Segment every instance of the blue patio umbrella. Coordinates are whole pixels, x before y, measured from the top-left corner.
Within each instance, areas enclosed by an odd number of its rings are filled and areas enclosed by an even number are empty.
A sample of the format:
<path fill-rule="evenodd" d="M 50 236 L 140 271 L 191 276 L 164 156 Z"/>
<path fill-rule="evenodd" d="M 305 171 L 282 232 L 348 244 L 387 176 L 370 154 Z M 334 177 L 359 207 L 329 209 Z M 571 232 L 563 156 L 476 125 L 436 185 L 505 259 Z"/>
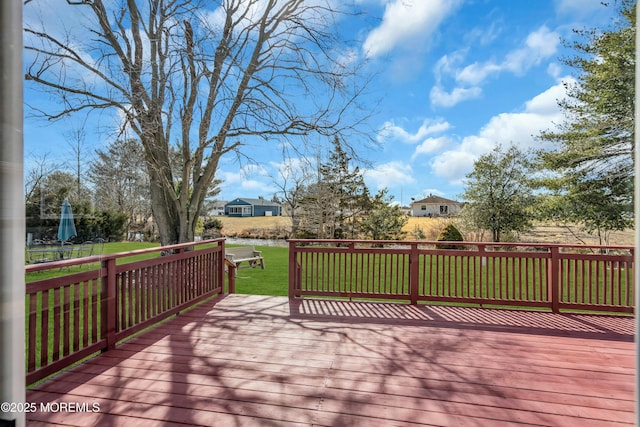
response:
<path fill-rule="evenodd" d="M 62 205 L 61 218 L 59 226 L 57 235 L 59 240 L 64 242 L 77 235 L 77 234 L 74 222 L 72 210 L 69 202 L 66 198 Z"/>

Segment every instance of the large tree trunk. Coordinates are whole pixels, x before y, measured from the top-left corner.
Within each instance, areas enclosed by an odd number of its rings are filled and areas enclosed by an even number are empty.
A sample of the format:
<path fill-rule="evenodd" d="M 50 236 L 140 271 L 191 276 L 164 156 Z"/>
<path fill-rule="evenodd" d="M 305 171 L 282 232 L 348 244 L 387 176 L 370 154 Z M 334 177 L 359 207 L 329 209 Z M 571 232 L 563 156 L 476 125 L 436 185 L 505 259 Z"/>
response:
<path fill-rule="evenodd" d="M 165 187 L 158 185 L 158 179 L 154 177 L 154 172 L 152 167 L 149 174 L 152 178 L 150 181 L 151 203 L 153 216 L 159 231 L 160 237 L 160 242 L 162 246 L 178 243 L 180 242 L 179 229 L 179 216 L 175 202 Z"/>

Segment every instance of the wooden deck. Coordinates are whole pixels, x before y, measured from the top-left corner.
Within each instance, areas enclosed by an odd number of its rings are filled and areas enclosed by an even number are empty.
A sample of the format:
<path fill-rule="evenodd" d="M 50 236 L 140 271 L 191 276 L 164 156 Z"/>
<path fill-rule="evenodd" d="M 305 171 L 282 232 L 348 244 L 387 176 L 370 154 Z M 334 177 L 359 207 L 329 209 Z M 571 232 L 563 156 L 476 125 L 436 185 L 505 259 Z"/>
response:
<path fill-rule="evenodd" d="M 350 426 L 431 425 L 438 426 L 613 426 L 634 424 L 634 372 L 635 368 L 634 321 L 628 318 L 466 308 L 413 306 L 399 304 L 308 300 L 290 302 L 287 298 L 243 295 L 231 295 L 208 302 L 28 391 L 27 401 L 36 403 L 38 411 L 27 414 L 28 425 L 147 426 L 191 425 L 222 426 Z M 80 412 L 64 411 L 61 402 L 73 404 Z"/>

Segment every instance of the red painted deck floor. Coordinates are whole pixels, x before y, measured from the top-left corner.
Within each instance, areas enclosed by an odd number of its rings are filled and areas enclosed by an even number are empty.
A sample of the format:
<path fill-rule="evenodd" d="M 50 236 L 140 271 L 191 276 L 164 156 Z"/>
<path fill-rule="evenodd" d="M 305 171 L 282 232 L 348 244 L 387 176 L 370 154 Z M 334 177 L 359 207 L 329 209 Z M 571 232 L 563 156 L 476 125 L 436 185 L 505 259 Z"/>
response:
<path fill-rule="evenodd" d="M 221 426 L 351 426 L 433 425 L 438 426 L 613 426 L 634 424 L 634 368 L 633 319 L 627 318 L 465 308 L 413 306 L 396 304 L 307 300 L 291 303 L 287 298 L 240 295 L 232 295 L 207 303 L 36 387 L 27 394 L 28 402 L 54 402 L 51 412 L 28 413 L 29 425 L 144 426 L 192 425 Z M 62 402 L 74 404 L 77 411 L 97 403 L 100 412 L 53 412 Z"/>

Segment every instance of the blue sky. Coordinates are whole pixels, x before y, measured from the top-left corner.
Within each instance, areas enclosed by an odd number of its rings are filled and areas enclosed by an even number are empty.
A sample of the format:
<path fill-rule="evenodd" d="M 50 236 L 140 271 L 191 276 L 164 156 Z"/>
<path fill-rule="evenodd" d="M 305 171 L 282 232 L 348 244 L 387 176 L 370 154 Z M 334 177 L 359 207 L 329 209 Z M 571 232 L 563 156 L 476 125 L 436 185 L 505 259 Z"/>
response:
<path fill-rule="evenodd" d="M 602 6 L 598 0 L 356 0 L 366 17 L 353 17 L 343 24 L 360 45 L 357 54 L 367 58 L 376 76 L 370 87 L 371 104 L 375 106 L 368 124 L 375 132 L 376 146 L 362 148 L 360 155 L 371 163 L 365 167 L 365 180 L 372 191 L 386 187 L 394 200 L 405 205 L 430 193 L 457 200 L 464 190 L 464 178 L 472 169 L 475 160 L 499 144 L 506 145 L 513 143 L 524 149 L 541 146 L 534 136 L 563 120 L 556 101 L 565 97 L 563 82 L 570 81 L 573 71 L 562 64 L 559 59 L 572 53 L 564 48 L 561 40 L 572 40 L 572 29 L 610 26 L 616 8 Z M 253 153 L 260 163 L 240 166 L 234 161 L 223 162 L 218 177 L 223 179 L 221 198 L 227 200 L 237 197 L 271 197 L 277 189 L 272 180 L 283 161 L 278 151 L 266 146 L 263 152 Z M 69 131 L 78 127 L 79 122 L 67 121 L 52 125 L 33 119 L 27 114 L 25 118 L 25 169 L 31 167 L 33 159 L 47 158 L 52 164 L 69 167 L 72 150 L 68 141 Z M 87 166 L 94 148 L 104 148 L 113 137 L 109 133 L 87 128 L 84 145 Z M 28 86 L 25 90 L 25 102 L 44 106 L 47 100 Z M 25 10 L 25 20 L 31 19 L 30 11 Z"/>

